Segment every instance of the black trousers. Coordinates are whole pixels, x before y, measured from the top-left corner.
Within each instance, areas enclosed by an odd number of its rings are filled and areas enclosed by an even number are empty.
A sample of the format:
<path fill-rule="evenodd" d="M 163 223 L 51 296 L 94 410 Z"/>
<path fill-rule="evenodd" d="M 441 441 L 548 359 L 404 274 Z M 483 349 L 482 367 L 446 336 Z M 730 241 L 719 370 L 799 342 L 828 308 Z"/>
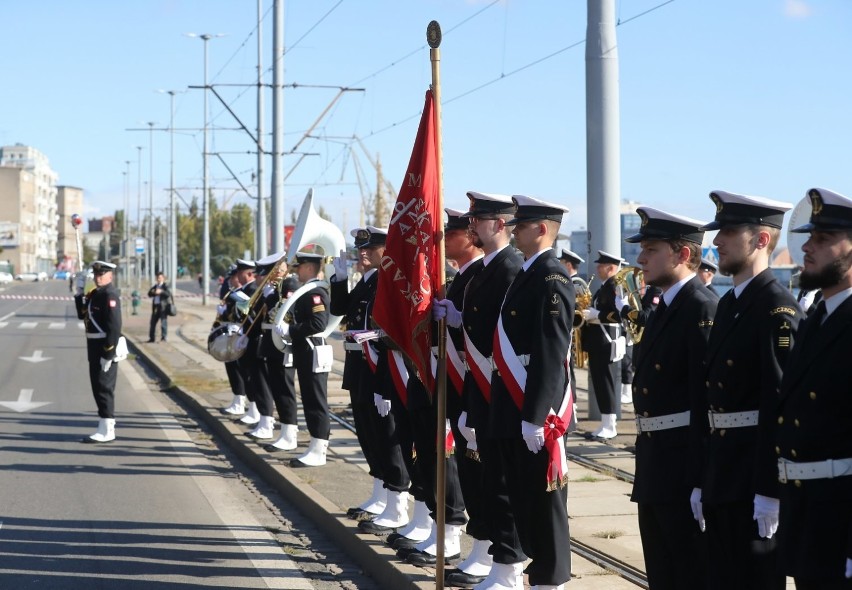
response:
<path fill-rule="evenodd" d="M 117 363 L 113 362 L 108 371 L 104 372 L 101 367 L 100 360 L 100 353 L 104 341 L 97 339 L 89 339 L 87 343 L 87 354 L 89 369 L 90 385 L 100 418 L 114 418 L 114 393 L 117 377 Z"/>
<path fill-rule="evenodd" d="M 493 544 L 489 550 L 495 563 L 510 564 L 526 561 L 526 556 L 522 548 L 511 503 L 501 455 L 499 440 L 485 437 L 477 433 L 477 445 L 483 467 L 482 495 L 479 500 L 483 505 L 489 524 L 489 538 Z"/>
<path fill-rule="evenodd" d="M 467 456 L 467 442 L 458 427 L 458 417 L 451 418 L 451 425 L 455 441 L 455 452 L 454 456 L 457 469 L 459 485 L 462 494 L 464 506 L 467 512 L 468 521 L 465 529 L 468 535 L 477 540 L 488 540 L 490 536 L 490 519 L 482 499 L 484 493 L 482 488 L 484 479 L 483 467 L 480 461 Z"/>
<path fill-rule="evenodd" d="M 699 590 L 707 587 L 707 543 L 706 535 L 702 533 L 693 517 L 687 494 L 682 502 L 669 504 L 638 503 L 638 521 L 649 586 L 651 590 L 677 590 L 683 588 Z"/>
<path fill-rule="evenodd" d="M 274 403 L 270 386 L 264 373 L 264 361 L 257 356 L 257 340 L 250 340 L 247 350 L 238 361 L 246 380 L 246 393 L 249 400 L 256 403 L 261 416 L 273 416 Z"/>
<path fill-rule="evenodd" d="M 498 439 L 497 446 L 500 462 L 505 474 L 511 508 L 523 552 L 532 560 L 525 570 L 531 585 L 557 585 L 567 582 L 571 577 L 570 539 L 567 510 L 567 487 L 547 492 L 547 470 L 549 462 L 549 455 L 545 448 L 534 454 L 530 452 L 522 438 Z"/>
<path fill-rule="evenodd" d="M 615 414 L 617 408 L 616 391 L 616 385 L 619 381 L 619 364 L 610 362 L 610 349 L 596 348 L 588 350 L 589 362 L 589 373 L 594 389 L 595 396 L 601 414 Z"/>
<path fill-rule="evenodd" d="M 162 308 L 156 304 L 152 309 L 152 313 L 150 318 L 149 335 L 149 341 L 155 341 L 155 330 L 157 322 L 160 321 L 161 333 L 161 339 L 166 341 L 167 335 L 168 316 Z"/>
<path fill-rule="evenodd" d="M 411 474 L 414 470 L 413 439 L 406 409 L 395 391 L 390 375 L 379 376 L 378 388 L 391 398 L 391 411 L 385 418 L 379 415 L 374 404 L 370 418 L 370 423 L 375 432 L 377 440 L 377 454 L 382 465 L 382 478 L 386 489 L 397 492 L 410 491 L 417 500 L 426 500 L 421 489 L 410 490 L 412 482 Z"/>
<path fill-rule="evenodd" d="M 295 367 L 284 367 L 285 353 L 275 349 L 275 351 L 268 351 L 262 361 L 262 369 L 264 381 L 268 384 L 279 419 L 280 423 L 293 425 L 297 424 L 297 407 L 295 385 Z"/>
<path fill-rule="evenodd" d="M 826 580 L 815 581 L 811 580 L 806 580 L 799 578 L 794 578 L 795 586 L 797 590 L 848 590 L 852 589 L 852 579 L 846 578 L 839 578 L 835 580 L 826 581 Z"/>
<path fill-rule="evenodd" d="M 417 475 L 421 480 L 426 504 L 429 509 L 433 519 L 437 521 L 437 504 L 436 500 L 437 486 L 437 436 L 445 436 L 445 429 L 437 430 L 437 407 L 429 404 L 409 412 L 409 417 L 413 432 L 416 453 Z M 455 454 L 445 459 L 445 524 L 462 525 L 466 523 L 465 506 L 460 486 Z"/>
<path fill-rule="evenodd" d="M 246 395 L 245 382 L 243 375 L 239 368 L 237 361 L 225 362 L 225 367 L 231 389 L 234 395 Z"/>
<path fill-rule="evenodd" d="M 703 504 L 703 512 L 706 523 L 706 533 L 709 546 L 709 588 L 716 590 L 781 590 L 785 588 L 786 581 L 777 561 L 777 546 L 776 537 L 765 539 L 759 537 L 757 524 L 753 519 L 753 502 L 750 500 L 724 504 Z"/>
<path fill-rule="evenodd" d="M 293 361 L 298 378 L 303 410 L 309 433 L 313 438 L 328 440 L 330 433 L 330 420 L 328 412 L 327 389 L 328 373 L 313 373 L 313 366 L 314 351 L 305 343 L 294 343 L 293 350 Z"/>

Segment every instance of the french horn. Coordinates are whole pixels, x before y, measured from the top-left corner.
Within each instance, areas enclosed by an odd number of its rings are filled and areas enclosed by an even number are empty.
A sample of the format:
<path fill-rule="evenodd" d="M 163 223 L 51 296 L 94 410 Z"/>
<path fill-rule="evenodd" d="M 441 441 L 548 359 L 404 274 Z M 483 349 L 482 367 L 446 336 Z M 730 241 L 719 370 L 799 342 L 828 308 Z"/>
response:
<path fill-rule="evenodd" d="M 322 248 L 326 263 L 324 271 L 326 277 L 330 277 L 334 272 L 334 267 L 330 262 L 332 258 L 339 255 L 340 251 L 346 248 L 344 235 L 337 226 L 319 216 L 313 206 L 313 189 L 309 189 L 301 208 L 286 256 L 287 264 L 292 263 L 295 259 L 296 253 L 306 246 L 312 244 Z M 299 297 L 318 286 L 329 288 L 328 282 L 323 281 L 309 283 L 299 288 L 288 298 L 278 305 L 273 321 L 274 327 L 286 323 L 285 318 Z M 312 336 L 325 338 L 335 330 L 342 320 L 342 316 L 335 316 L 331 315 L 326 330 Z M 273 328 L 271 333 L 273 343 L 277 349 L 283 351 L 288 344 Z"/>

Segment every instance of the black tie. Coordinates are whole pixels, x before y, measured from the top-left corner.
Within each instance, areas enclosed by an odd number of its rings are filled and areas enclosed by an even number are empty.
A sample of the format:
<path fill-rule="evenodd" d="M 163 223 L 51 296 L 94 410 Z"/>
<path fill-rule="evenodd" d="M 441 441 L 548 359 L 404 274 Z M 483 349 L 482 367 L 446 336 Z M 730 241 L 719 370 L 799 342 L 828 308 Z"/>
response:
<path fill-rule="evenodd" d="M 807 317 L 806 324 L 806 331 L 803 335 L 801 342 L 796 346 L 800 346 L 805 350 L 809 342 L 812 342 L 819 329 L 827 311 L 825 301 L 821 300 L 816 307 L 816 309 L 812 314 Z"/>

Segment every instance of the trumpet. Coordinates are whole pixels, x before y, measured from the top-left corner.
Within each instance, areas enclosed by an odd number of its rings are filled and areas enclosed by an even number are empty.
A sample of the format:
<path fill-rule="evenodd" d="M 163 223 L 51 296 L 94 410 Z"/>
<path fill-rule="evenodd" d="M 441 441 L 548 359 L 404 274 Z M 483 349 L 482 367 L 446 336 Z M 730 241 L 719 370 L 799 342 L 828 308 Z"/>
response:
<path fill-rule="evenodd" d="M 588 283 L 578 275 L 574 275 L 571 279 L 574 285 L 576 294 L 575 313 L 572 325 L 573 326 L 572 353 L 576 367 L 581 369 L 585 367 L 587 354 L 583 349 L 582 344 L 581 329 L 585 323 L 583 311 L 590 307 L 592 300 L 592 294 Z"/>
<path fill-rule="evenodd" d="M 622 291 L 623 297 L 630 308 L 630 311 L 624 319 L 626 331 L 633 344 L 640 342 L 644 330 L 644 326 L 637 323 L 635 319 L 643 309 L 641 291 L 644 285 L 643 271 L 639 267 L 628 266 L 619 270 L 614 277 L 614 281 Z"/>

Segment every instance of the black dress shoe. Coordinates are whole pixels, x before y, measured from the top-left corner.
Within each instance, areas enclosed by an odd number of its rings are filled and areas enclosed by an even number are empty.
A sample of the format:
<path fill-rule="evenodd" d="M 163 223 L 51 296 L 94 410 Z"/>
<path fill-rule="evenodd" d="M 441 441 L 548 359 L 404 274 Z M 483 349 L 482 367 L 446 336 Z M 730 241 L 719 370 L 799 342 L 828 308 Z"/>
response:
<path fill-rule="evenodd" d="M 359 523 L 358 527 L 361 532 L 370 533 L 377 535 L 383 535 L 395 531 L 397 527 L 390 527 L 376 524 L 373 520 L 363 520 Z"/>
<path fill-rule="evenodd" d="M 397 548 L 396 555 L 400 560 L 405 561 L 407 560 L 408 556 L 417 550 L 415 546 L 408 547 L 403 547 Z"/>
<path fill-rule="evenodd" d="M 455 571 L 448 572 L 445 577 L 445 586 L 452 587 L 473 588 L 485 580 L 486 576 L 474 576 L 458 570 L 453 570 Z"/>
<path fill-rule="evenodd" d="M 149 343 L 155 343 L 155 340 L 154 339 L 150 339 L 146 342 Z"/>
<path fill-rule="evenodd" d="M 313 467 L 313 466 L 306 464 L 302 462 L 297 458 L 294 458 L 290 460 L 289 465 L 291 468 L 306 468 Z"/>
<path fill-rule="evenodd" d="M 399 533 L 395 532 L 388 535 L 385 540 L 386 544 L 390 546 L 393 546 L 394 542 L 402 538 L 404 538 L 404 536 Z"/>
<path fill-rule="evenodd" d="M 398 536 L 400 537 L 391 542 L 386 543 L 396 550 L 400 550 L 404 548 L 413 548 L 421 542 L 402 536 Z"/>
<path fill-rule="evenodd" d="M 358 520 L 358 516 L 366 512 L 365 510 L 359 507 L 352 507 L 347 510 L 346 515 L 349 519 Z"/>
<path fill-rule="evenodd" d="M 411 552 L 408 555 L 405 559 L 408 563 L 419 566 L 429 566 L 436 565 L 438 557 L 416 549 Z M 444 562 L 447 566 L 451 561 L 459 558 L 461 554 L 454 554 L 456 555 L 444 556 Z"/>
<path fill-rule="evenodd" d="M 108 441 L 100 441 L 93 439 L 90 437 L 85 437 L 81 439 L 81 442 L 85 444 L 107 444 L 111 442 L 112 442 L 112 440 Z"/>

